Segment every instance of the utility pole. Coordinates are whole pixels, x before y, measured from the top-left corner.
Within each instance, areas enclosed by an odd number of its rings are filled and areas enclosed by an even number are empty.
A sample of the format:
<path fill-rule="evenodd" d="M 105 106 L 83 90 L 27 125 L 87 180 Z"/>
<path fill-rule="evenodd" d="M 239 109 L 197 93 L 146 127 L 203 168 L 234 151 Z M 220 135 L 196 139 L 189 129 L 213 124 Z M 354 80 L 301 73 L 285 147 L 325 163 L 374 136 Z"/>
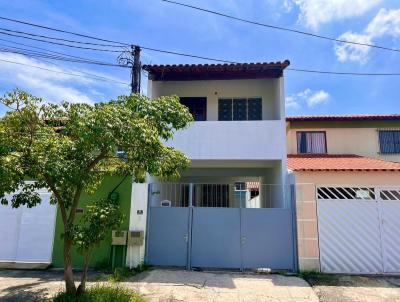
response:
<path fill-rule="evenodd" d="M 131 50 L 129 51 L 130 50 L 125 51 L 118 56 L 118 60 L 120 65 L 130 66 L 131 68 L 131 92 L 132 94 L 136 93 L 140 93 L 141 77 L 141 70 L 140 53 L 141 49 L 140 46 L 135 45 L 131 45 Z"/>
<path fill-rule="evenodd" d="M 132 71 L 131 78 L 131 92 L 134 93 L 140 93 L 141 73 L 140 50 L 141 51 L 140 47 L 135 45 L 136 46 L 132 45 L 131 48 L 131 54 L 133 57 Z"/>

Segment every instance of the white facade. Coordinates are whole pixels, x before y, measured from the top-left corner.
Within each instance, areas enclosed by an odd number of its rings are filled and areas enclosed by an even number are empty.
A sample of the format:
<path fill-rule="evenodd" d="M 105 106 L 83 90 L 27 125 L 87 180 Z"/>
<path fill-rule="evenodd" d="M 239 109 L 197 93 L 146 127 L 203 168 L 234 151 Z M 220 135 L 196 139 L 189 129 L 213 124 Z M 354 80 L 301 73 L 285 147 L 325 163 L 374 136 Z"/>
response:
<path fill-rule="evenodd" d="M 166 143 L 184 152 L 192 162 L 192 167 L 200 166 L 205 167 L 209 164 L 208 168 L 216 168 L 218 164 L 212 161 L 231 161 L 226 165 L 231 168 L 237 168 L 238 161 L 242 161 L 240 167 L 254 167 L 255 161 L 280 161 L 275 173 L 275 177 L 267 177 L 260 175 L 262 183 L 275 184 L 284 184 L 287 172 L 286 147 L 286 133 L 284 95 L 284 80 L 281 78 L 220 80 L 168 81 L 148 81 L 148 95 L 152 98 L 168 95 L 176 95 L 180 97 L 203 97 L 207 99 L 206 121 L 199 121 L 191 123 L 187 128 L 176 132 L 173 139 Z M 253 97 L 262 98 L 262 120 L 254 121 L 218 121 L 218 100 L 225 98 L 250 98 Z"/>
<path fill-rule="evenodd" d="M 172 140 L 167 144 L 183 151 L 192 160 L 279 160 L 286 151 L 285 140 L 285 125 L 283 120 L 263 120 L 261 121 L 202 121 L 194 122 L 186 129 L 176 132 Z"/>
<path fill-rule="evenodd" d="M 165 201 L 172 207 L 188 207 L 188 197 L 194 207 L 261 208 L 284 208 L 288 207 L 286 193 L 290 191 L 285 188 L 287 176 L 285 105 L 283 77 L 246 79 L 159 81 L 149 76 L 148 87 L 148 96 L 153 99 L 162 96 L 176 95 L 181 98 L 191 99 L 195 104 L 201 97 L 201 119 L 193 122 L 185 129 L 177 131 L 166 144 L 183 152 L 191 161 L 190 167 L 181 173 L 181 177 L 174 182 L 164 183 L 150 175 L 148 179 L 148 192 L 145 185 L 134 185 L 132 189 L 132 199 L 130 223 L 130 230 L 145 230 L 147 214 L 136 215 L 142 209 L 147 212 L 146 203 L 150 209 L 149 220 L 151 220 L 151 209 L 160 208 Z M 234 120 L 234 99 L 257 99 L 257 117 L 252 120 Z M 144 247 L 129 247 L 127 262 L 129 266 L 136 266 L 143 261 Z M 219 104 L 220 99 L 232 99 L 232 120 L 221 120 Z M 257 193 L 252 196 L 249 190 L 245 191 L 245 195 L 235 188 L 237 183 L 258 183 Z M 251 115 L 248 110 L 246 119 Z"/>

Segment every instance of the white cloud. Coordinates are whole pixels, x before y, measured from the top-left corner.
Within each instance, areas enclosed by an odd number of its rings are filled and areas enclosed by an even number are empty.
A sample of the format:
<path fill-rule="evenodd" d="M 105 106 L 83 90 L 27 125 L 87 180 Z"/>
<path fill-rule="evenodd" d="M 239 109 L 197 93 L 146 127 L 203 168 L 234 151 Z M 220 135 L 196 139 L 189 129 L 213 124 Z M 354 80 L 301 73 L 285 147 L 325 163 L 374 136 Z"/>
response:
<path fill-rule="evenodd" d="M 0 53 L 0 63 L 0 79 L 4 86 L 18 87 L 44 99 L 50 102 L 58 102 L 62 101 L 77 102 L 92 103 L 96 101 L 106 101 L 105 96 L 95 88 L 105 86 L 105 82 L 101 82 L 85 77 L 87 71 L 82 69 L 75 69 L 73 70 L 40 61 L 16 54 L 4 53 Z M 109 78 L 113 80 L 119 80 L 103 74 L 90 71 L 90 73 L 95 75 Z M 57 72 L 53 72 L 28 66 L 27 65 L 35 66 L 56 71 Z M 77 74 L 84 77 L 79 77 L 58 72 L 63 72 Z M 19 63 L 19 64 L 8 63 L 3 61 L 9 61 Z M 110 86 L 115 84 L 106 84 Z M 3 93 L 6 91 L 0 91 Z"/>
<path fill-rule="evenodd" d="M 363 31 L 362 33 L 347 32 L 341 35 L 339 39 L 343 40 L 369 44 L 373 44 L 373 41 L 384 36 L 390 36 L 396 38 L 400 37 L 400 9 L 394 10 L 381 9 L 378 13 L 370 22 Z M 334 48 L 337 57 L 340 62 L 352 61 L 361 63 L 362 64 L 367 62 L 370 49 L 370 47 L 358 45 L 347 44 L 341 43 L 337 43 Z"/>
<path fill-rule="evenodd" d="M 365 30 L 365 33 L 369 35 L 372 38 L 376 38 L 385 35 L 389 35 L 395 37 L 400 37 L 400 9 L 392 10 L 381 9 L 378 13 L 374 18 L 368 25 Z"/>
<path fill-rule="evenodd" d="M 286 108 L 299 109 L 300 107 L 300 105 L 297 101 L 296 97 L 292 95 L 288 96 L 287 96 L 285 100 L 286 102 Z"/>
<path fill-rule="evenodd" d="M 291 0 L 284 0 L 282 4 L 283 11 L 286 13 L 288 13 L 292 11 L 294 4 Z"/>
<path fill-rule="evenodd" d="M 321 104 L 327 103 L 328 102 L 330 98 L 330 94 L 326 91 L 322 90 L 315 91 L 307 88 L 303 91 L 287 96 L 285 100 L 286 102 L 286 108 L 297 109 L 301 108 L 302 106 L 306 105 L 311 108 Z"/>
<path fill-rule="evenodd" d="M 295 4 L 299 6 L 300 12 L 299 21 L 305 24 L 306 26 L 315 30 L 322 24 L 331 22 L 337 20 L 339 20 L 356 16 L 360 16 L 378 4 L 382 2 L 382 0 L 292 0 Z"/>
<path fill-rule="evenodd" d="M 368 61 L 368 55 L 371 47 L 365 46 L 352 44 L 340 43 L 335 44 L 335 51 L 337 58 L 340 62 L 355 61 L 363 64 Z M 347 32 L 343 34 L 337 39 L 360 43 L 371 44 L 372 42 L 370 36 L 363 34 L 359 34 L 351 32 Z"/>
<path fill-rule="evenodd" d="M 313 93 L 308 97 L 306 101 L 308 106 L 311 107 L 313 107 L 317 105 L 326 103 L 329 99 L 330 96 L 326 91 L 320 90 Z"/>

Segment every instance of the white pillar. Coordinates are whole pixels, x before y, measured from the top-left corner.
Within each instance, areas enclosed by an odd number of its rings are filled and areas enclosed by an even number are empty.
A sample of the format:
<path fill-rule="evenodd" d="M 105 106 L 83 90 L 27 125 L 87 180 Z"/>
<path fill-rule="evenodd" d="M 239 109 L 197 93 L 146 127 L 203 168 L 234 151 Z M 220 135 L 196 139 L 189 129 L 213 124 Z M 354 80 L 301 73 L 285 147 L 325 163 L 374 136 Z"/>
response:
<path fill-rule="evenodd" d="M 145 250 L 146 242 L 145 244 L 146 235 L 147 215 L 148 193 L 148 183 L 133 183 L 132 186 L 130 215 L 129 226 L 129 231 L 143 231 L 144 235 L 144 240 L 142 245 L 138 246 L 128 246 L 128 250 L 126 258 L 126 265 L 131 268 L 137 267 L 139 265 L 144 262 Z"/>

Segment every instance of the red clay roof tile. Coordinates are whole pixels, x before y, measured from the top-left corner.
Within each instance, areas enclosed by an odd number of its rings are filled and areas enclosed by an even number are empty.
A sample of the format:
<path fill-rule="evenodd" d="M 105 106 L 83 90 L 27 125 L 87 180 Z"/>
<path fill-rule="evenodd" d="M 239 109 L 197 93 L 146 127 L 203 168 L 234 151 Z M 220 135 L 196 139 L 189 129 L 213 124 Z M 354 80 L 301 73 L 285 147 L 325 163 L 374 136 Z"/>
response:
<path fill-rule="evenodd" d="M 331 115 L 309 116 L 290 116 L 285 119 L 290 122 L 297 121 L 368 121 L 387 120 L 400 120 L 400 114 L 379 114 L 363 115 Z"/>
<path fill-rule="evenodd" d="M 153 80 L 160 80 L 164 81 L 177 80 L 205 80 L 240 79 L 274 78 L 281 77 L 285 68 L 290 65 L 290 60 L 284 60 L 286 61 L 253 63 L 237 63 L 215 64 L 186 64 L 164 65 L 143 65 L 142 69 L 149 73 L 149 78 Z"/>
<path fill-rule="evenodd" d="M 294 171 L 400 171 L 400 163 L 388 161 L 367 157 L 350 154 L 341 155 L 317 154 L 302 154 L 300 155 L 288 154 L 288 168 Z"/>

